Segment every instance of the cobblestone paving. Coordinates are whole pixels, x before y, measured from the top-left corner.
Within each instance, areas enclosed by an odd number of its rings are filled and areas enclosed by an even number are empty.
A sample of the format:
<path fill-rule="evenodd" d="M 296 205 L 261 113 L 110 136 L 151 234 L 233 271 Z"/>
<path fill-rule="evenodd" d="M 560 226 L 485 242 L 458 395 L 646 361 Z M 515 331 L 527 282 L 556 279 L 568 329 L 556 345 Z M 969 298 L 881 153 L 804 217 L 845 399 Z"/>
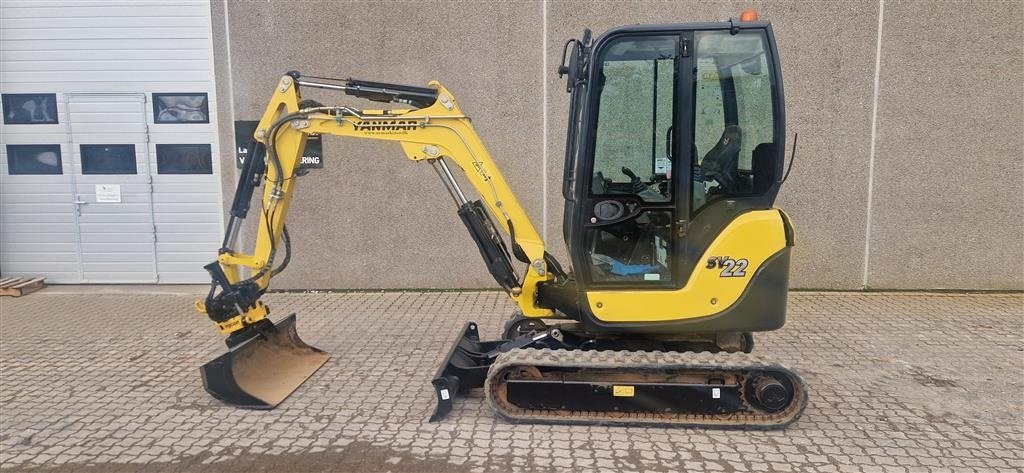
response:
<path fill-rule="evenodd" d="M 196 367 L 220 353 L 223 346 L 212 325 L 189 309 L 194 296 L 166 294 L 57 294 L 44 291 L 21 298 L 0 300 L 0 461 L 4 471 L 43 468 L 52 471 L 199 472 L 244 471 L 554 471 L 801 471 L 850 472 L 1021 471 L 1024 467 L 1024 340 L 1024 294 L 793 293 L 786 328 L 758 336 L 756 353 L 783 362 L 802 373 L 810 386 L 811 402 L 801 421 L 785 431 L 740 431 L 529 425 L 511 425 L 493 418 L 479 392 L 464 400 L 442 423 L 426 423 L 435 401 L 428 381 L 465 320 L 476 320 L 486 334 L 495 335 L 512 307 L 498 292 L 272 294 L 267 298 L 277 317 L 298 311 L 300 333 L 310 343 L 334 354 L 326 366 L 275 411 L 241 411 L 222 405 L 204 393 Z"/>

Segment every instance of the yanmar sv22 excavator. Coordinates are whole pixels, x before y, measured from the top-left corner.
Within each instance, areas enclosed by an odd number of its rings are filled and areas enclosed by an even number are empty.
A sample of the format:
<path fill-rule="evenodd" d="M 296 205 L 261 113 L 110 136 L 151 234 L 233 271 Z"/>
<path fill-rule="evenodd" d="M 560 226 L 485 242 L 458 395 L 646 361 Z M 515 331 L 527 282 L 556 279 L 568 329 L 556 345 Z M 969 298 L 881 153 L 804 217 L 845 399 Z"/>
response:
<path fill-rule="evenodd" d="M 781 365 L 753 358 L 753 332 L 779 329 L 785 320 L 790 252 L 795 236 L 787 215 L 772 205 L 784 177 L 785 122 L 783 84 L 772 27 L 750 11 L 728 22 L 631 26 L 613 29 L 593 41 L 589 31 L 566 44 L 558 74 L 566 77 L 570 101 L 562 193 L 565 199 L 564 234 L 572 270 L 554 260 L 451 91 L 435 81 L 424 87 L 308 76 L 292 71 L 280 78 L 255 134 L 254 151 L 241 173 L 219 259 L 206 266 L 213 279 L 209 296 L 195 305 L 225 333 L 230 352 L 201 367 L 205 390 L 231 406 L 272 409 L 327 361 L 329 355 L 302 342 L 296 333 L 294 313 L 274 325 L 260 296 L 289 261 L 289 235 L 285 225 L 295 185 L 302 179 L 299 164 L 308 135 L 314 134 L 396 141 L 410 160 L 429 162 L 446 186 L 491 275 L 516 307 L 498 340 L 481 341 L 477 323 L 466 323 L 432 381 L 438 399 L 434 422 L 447 414 L 457 396 L 482 386 L 488 403 L 498 415 L 513 422 L 535 422 L 779 428 L 797 420 L 807 403 L 807 387 L 798 374 Z M 397 106 L 373 110 L 301 100 L 302 88 L 326 89 Z M 256 243 L 251 255 L 234 249 L 254 189 L 264 183 Z M 477 198 L 466 194 L 451 169 L 461 169 Z"/>

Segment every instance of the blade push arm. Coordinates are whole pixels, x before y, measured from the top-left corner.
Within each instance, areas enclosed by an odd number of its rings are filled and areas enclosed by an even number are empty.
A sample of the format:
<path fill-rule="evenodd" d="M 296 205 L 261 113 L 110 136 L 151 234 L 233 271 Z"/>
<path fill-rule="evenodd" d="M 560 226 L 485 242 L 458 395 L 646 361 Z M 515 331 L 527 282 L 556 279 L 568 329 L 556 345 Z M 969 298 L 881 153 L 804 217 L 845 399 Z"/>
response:
<path fill-rule="evenodd" d="M 501 229 L 510 236 L 513 255 L 529 264 L 520 283 L 509 277 L 506 284 L 496 277 L 525 315 L 535 317 L 552 316 L 552 310 L 536 306 L 537 283 L 551 279 L 561 270 L 545 251 L 543 242 L 466 116 L 451 93 L 435 80 L 425 88 L 349 80 L 345 85 L 308 81 L 293 71 L 280 79 L 254 135 L 258 145 L 243 170 L 224 243 L 217 261 L 206 266 L 214 280 L 209 298 L 196 306 L 217 323 L 222 333 L 230 334 L 257 323 L 266 317 L 267 309 L 259 300 L 275 271 L 275 265 L 288 245 L 285 223 L 302 152 L 308 135 L 312 133 L 400 142 L 408 160 L 429 162 L 443 179 L 460 207 L 460 216 L 470 229 L 493 274 L 501 259 L 500 250 L 505 248 L 487 214 L 493 215 Z M 362 110 L 344 106 L 323 106 L 300 102 L 299 88 L 304 86 L 338 90 L 371 100 L 404 103 L 422 107 L 415 109 Z M 266 149 L 265 183 L 254 250 L 250 255 L 233 249 L 241 218 L 245 217 L 248 199 L 262 169 L 258 153 Z M 456 163 L 483 202 L 469 201 L 450 172 L 444 159 Z"/>

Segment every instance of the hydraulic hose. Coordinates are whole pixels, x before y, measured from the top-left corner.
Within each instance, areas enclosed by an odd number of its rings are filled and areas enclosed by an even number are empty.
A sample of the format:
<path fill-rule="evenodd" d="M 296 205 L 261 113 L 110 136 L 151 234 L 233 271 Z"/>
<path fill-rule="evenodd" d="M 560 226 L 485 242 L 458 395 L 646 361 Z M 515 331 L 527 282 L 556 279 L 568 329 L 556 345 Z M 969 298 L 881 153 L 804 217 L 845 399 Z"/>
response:
<path fill-rule="evenodd" d="M 273 233 L 273 219 L 275 215 L 277 198 L 273 196 L 280 193 L 281 187 L 286 180 L 295 176 L 284 177 L 283 168 L 276 151 L 275 138 L 281 126 L 296 118 L 307 116 L 308 112 L 298 111 L 281 117 L 271 125 L 266 136 L 266 154 L 268 159 L 275 168 L 275 176 L 271 193 L 273 206 L 270 210 L 264 207 L 262 211 L 270 241 L 271 249 L 266 261 L 257 273 L 242 281 L 238 284 L 254 283 L 264 276 L 270 271 L 272 276 L 283 271 L 290 259 L 290 245 L 286 228 L 284 228 L 282 237 L 286 244 L 286 257 L 284 263 L 275 270 L 271 270 L 276 255 L 277 245 Z"/>

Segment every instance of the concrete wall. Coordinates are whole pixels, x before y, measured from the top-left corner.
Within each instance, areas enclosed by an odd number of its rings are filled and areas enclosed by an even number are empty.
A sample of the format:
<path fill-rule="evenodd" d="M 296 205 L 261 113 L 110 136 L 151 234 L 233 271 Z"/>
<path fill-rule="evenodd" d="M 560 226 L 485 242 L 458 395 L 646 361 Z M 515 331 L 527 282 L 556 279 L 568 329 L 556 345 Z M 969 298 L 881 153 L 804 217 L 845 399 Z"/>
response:
<path fill-rule="evenodd" d="M 312 75 L 423 85 L 436 78 L 453 91 L 515 190 L 538 189 L 541 183 L 543 97 L 541 93 L 542 33 L 540 3 L 479 3 L 470 8 L 442 2 L 410 2 L 401 4 L 322 2 L 227 2 L 235 119 L 259 119 L 278 76 L 293 68 Z M 490 287 L 494 284 L 455 212 L 454 204 L 432 169 L 426 164 L 409 162 L 397 143 L 324 138 L 325 166 L 298 180 L 289 222 L 294 257 L 290 269 L 275 280 L 275 287 L 319 288 Z M 378 108 L 382 105 L 306 88 L 304 98 Z M 520 191 L 519 198 L 534 221 L 541 222 L 541 194 Z"/>
<path fill-rule="evenodd" d="M 804 288 L 903 288 L 1024 289 L 1024 90 L 1024 20 L 1021 9 L 996 2 L 963 5 L 867 0 L 841 2 L 753 2 L 753 6 L 775 25 L 785 78 L 789 132 L 800 132 L 796 165 L 777 202 L 794 219 L 798 234 L 791 285 Z M 562 201 L 560 193 L 567 97 L 555 72 L 564 41 L 589 27 L 596 33 L 628 23 L 707 21 L 735 16 L 751 2 L 415 2 L 396 4 L 360 2 L 214 2 L 214 25 L 227 24 L 214 49 L 230 68 L 217 68 L 219 86 L 229 85 L 235 119 L 258 119 L 278 75 L 292 68 L 317 75 L 422 84 L 435 77 L 453 90 L 557 257 L 567 263 L 561 235 Z M 428 166 L 406 162 L 396 144 L 328 139 L 324 140 L 325 168 L 300 179 L 290 219 L 294 253 L 292 268 L 274 281 L 278 288 L 494 287 L 443 189 Z"/>
<path fill-rule="evenodd" d="M 948 10 L 925 7 L 915 2 L 887 2 L 884 17 L 878 103 L 877 144 L 875 154 L 869 257 L 867 280 L 872 287 L 914 287 L 1021 288 L 1024 266 L 1024 102 L 1024 3 L 970 2 Z M 993 26 L 995 17 L 1004 26 Z"/>

